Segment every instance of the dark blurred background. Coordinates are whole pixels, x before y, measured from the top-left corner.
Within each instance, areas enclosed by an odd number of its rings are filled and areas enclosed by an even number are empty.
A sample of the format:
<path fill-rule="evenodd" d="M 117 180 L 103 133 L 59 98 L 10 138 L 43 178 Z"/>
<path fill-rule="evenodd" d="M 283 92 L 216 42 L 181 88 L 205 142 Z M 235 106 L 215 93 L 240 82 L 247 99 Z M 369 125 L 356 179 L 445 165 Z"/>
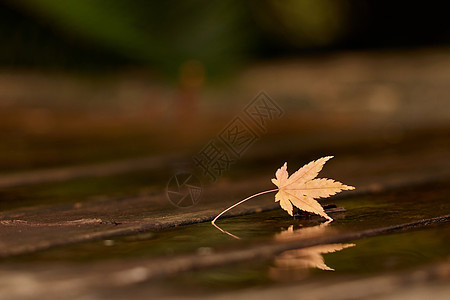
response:
<path fill-rule="evenodd" d="M 270 146 L 278 143 L 290 148 L 292 139 L 298 141 L 299 146 L 310 148 L 304 156 L 295 160 L 308 160 L 338 152 L 344 140 L 370 148 L 390 150 L 393 144 L 400 143 L 408 130 L 424 130 L 423 135 L 440 132 L 438 128 L 448 128 L 450 117 L 449 97 L 450 93 L 450 18 L 442 2 L 407 2 L 356 0 L 327 1 L 323 0 L 248 0 L 133 1 L 117 0 L 0 0 L 0 173 L 92 163 L 167 153 L 195 153 L 212 138 L 263 89 L 286 111 L 285 116 L 270 126 L 267 133 L 255 148 L 273 154 Z M 273 168 L 279 165 L 277 156 Z M 356 141 L 358 136 L 366 142 Z"/>
<path fill-rule="evenodd" d="M 401 2 L 369 0 L 350 0 L 330 1 L 322 0 L 278 1 L 274 0 L 252 1 L 225 0 L 221 1 L 196 0 L 188 1 L 156 1 L 94 0 L 88 1 L 68 0 L 64 1 L 44 0 L 0 0 L 0 63 L 3 67 L 75 70 L 97 70 L 135 66 L 145 66 L 168 78 L 176 77 L 180 67 L 187 59 L 202 62 L 210 76 L 220 76 L 236 70 L 245 63 L 268 58 L 312 54 L 348 49 L 399 48 L 446 44 L 450 43 L 450 18 L 443 2 Z"/>

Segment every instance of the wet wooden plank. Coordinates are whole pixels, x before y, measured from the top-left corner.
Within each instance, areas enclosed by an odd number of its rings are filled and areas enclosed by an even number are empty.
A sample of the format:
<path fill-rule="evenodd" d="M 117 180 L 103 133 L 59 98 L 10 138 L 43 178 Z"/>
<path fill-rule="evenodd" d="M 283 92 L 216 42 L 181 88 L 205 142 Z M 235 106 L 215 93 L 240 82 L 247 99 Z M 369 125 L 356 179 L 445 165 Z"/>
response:
<path fill-rule="evenodd" d="M 243 177 L 232 180 L 225 178 L 210 186 L 204 188 L 202 201 L 196 206 L 186 209 L 175 208 L 169 202 L 163 189 L 158 193 L 117 198 L 111 197 L 101 200 L 92 200 L 66 204 L 26 208 L 0 212 L 0 257 L 45 249 L 50 247 L 151 230 L 156 230 L 193 223 L 209 221 L 223 209 L 252 193 L 272 188 L 270 180 L 276 167 L 272 170 L 265 168 L 267 175 L 254 176 L 251 166 L 247 171 L 239 170 Z M 330 177 L 358 187 L 355 191 L 344 193 L 341 197 L 383 192 L 387 190 L 426 184 L 449 178 L 450 174 L 450 161 L 442 158 L 450 156 L 450 148 L 430 147 L 426 149 L 413 147 L 407 151 L 396 150 L 374 156 L 369 153 L 365 154 L 363 146 L 358 157 L 353 154 L 330 161 L 323 172 L 323 177 Z M 227 216 L 234 216 L 272 209 L 278 207 L 273 201 L 273 195 L 268 195 L 234 210 Z M 135 161 L 130 164 L 104 165 L 99 168 L 101 173 L 115 171 L 119 172 L 134 168 L 140 168 L 141 161 Z M 443 136 L 439 135 L 427 139 L 422 139 L 422 143 L 430 145 L 442 140 Z M 97 170 L 95 166 L 83 169 L 84 175 L 93 176 Z M 161 164 L 156 158 L 147 161 L 149 165 L 143 164 L 143 167 L 152 167 L 154 163 Z M 82 224 L 80 220 L 99 220 L 99 223 Z M 406 145 L 401 144 L 392 149 L 403 149 Z M 58 227 L 63 227 L 66 234 L 62 235 Z M 266 161 L 274 161 L 273 157 L 269 154 Z M 55 180 L 50 170 L 49 180 Z M 290 147 L 286 151 L 296 151 Z M 444 145 L 449 141 L 443 140 Z"/>
<path fill-rule="evenodd" d="M 117 296 L 124 292 L 129 296 L 137 297 L 142 290 L 149 294 L 154 292 L 152 284 L 148 287 L 143 286 L 139 289 L 134 288 L 139 284 L 147 282 L 157 283 L 156 279 L 177 274 L 190 270 L 195 270 L 251 260 L 268 259 L 279 253 L 291 249 L 297 249 L 317 245 L 352 241 L 373 236 L 402 232 L 424 228 L 437 224 L 450 222 L 450 215 L 408 223 L 338 235 L 329 235 L 324 237 L 310 236 L 309 238 L 280 240 L 269 243 L 259 243 L 238 249 L 215 252 L 207 254 L 198 253 L 151 259 L 140 259 L 128 261 L 119 261 L 99 262 L 87 265 L 65 264 L 34 264 L 31 269 L 29 266 L 13 264 L 12 265 L 4 264 L 0 273 L 0 286 L 8 287 L 0 290 L 0 296 L 10 299 L 17 297 L 26 297 L 39 298 L 43 296 L 52 297 L 62 292 L 69 298 L 84 295 L 94 295 L 106 297 L 110 290 Z M 448 263 L 430 267 L 430 271 L 420 273 L 422 276 L 407 277 L 420 280 L 429 279 L 447 279 L 449 275 Z M 344 286 L 354 286 L 360 293 L 369 282 L 377 283 L 379 276 L 361 283 L 350 281 L 344 281 Z M 243 294 L 236 295 L 237 299 L 245 294 L 251 299 L 262 296 L 259 292 L 251 290 Z M 21 290 L 21 284 L 25 280 L 32 284 L 29 289 Z M 394 274 L 386 276 L 398 284 L 402 283 L 398 281 L 400 277 Z M 312 295 L 317 292 L 317 288 L 310 288 L 306 291 Z M 403 283 L 395 291 L 404 293 Z M 334 290 L 330 288 L 325 295 L 332 295 Z M 269 288 L 269 292 L 279 291 L 278 288 Z M 167 290 L 162 290 L 166 295 L 171 293 Z M 221 297 L 218 295 L 209 295 L 213 297 Z M 114 294 L 107 297 L 114 298 Z"/>
<path fill-rule="evenodd" d="M 273 299 L 279 297 L 281 293 L 285 299 L 298 299 L 299 297 L 307 299 L 333 299 L 337 300 L 352 299 L 426 299 L 431 297 L 434 299 L 446 299 L 450 292 L 450 287 L 447 282 L 450 278 L 450 262 L 443 262 L 403 272 L 395 272 L 389 274 L 359 278 L 351 275 L 350 278 L 333 280 L 324 280 L 320 282 L 306 283 L 300 283 L 278 287 L 267 287 L 259 289 L 248 289 L 243 291 L 231 292 L 223 294 L 206 296 L 204 299 L 218 300 L 233 299 L 259 300 L 260 299 Z M 195 299 L 195 297 L 185 297 L 182 299 Z M 142 294 L 139 294 L 142 298 L 146 297 Z M 133 291 L 127 290 L 128 294 Z"/>
<path fill-rule="evenodd" d="M 171 227 L 210 221 L 224 208 L 235 202 L 236 198 L 232 197 L 226 192 L 232 189 L 234 194 L 243 195 L 247 193 L 249 188 L 256 190 L 261 189 L 261 180 L 255 180 L 232 185 L 224 184 L 205 191 L 205 200 L 201 205 L 185 209 L 177 209 L 171 206 L 165 198 L 161 195 L 92 201 L 81 204 L 24 209 L 4 212 L 0 214 L 0 256 L 8 256 L 36 251 L 52 247 L 93 240 L 109 238 L 120 235 L 149 231 L 153 231 Z M 405 186 L 403 181 L 397 190 L 413 191 L 415 196 L 422 200 L 415 202 L 416 208 L 427 214 L 432 213 L 438 213 L 430 210 L 428 201 L 430 190 L 423 187 L 432 186 L 434 191 L 442 194 L 440 201 L 445 201 L 448 193 L 447 184 L 450 177 L 444 177 L 436 186 L 427 181 L 417 186 Z M 230 213 L 228 217 L 264 211 L 277 208 L 278 204 L 274 204 L 273 195 L 268 195 L 258 200 L 237 208 Z M 386 190 L 378 186 L 374 189 L 369 185 L 365 188 L 361 188 L 360 196 L 372 192 L 374 197 L 379 193 L 382 198 Z M 411 200 L 406 192 L 403 200 L 400 195 L 396 195 L 399 201 Z M 346 196 L 357 197 L 348 192 Z M 392 191 L 396 191 L 392 186 L 388 186 Z M 346 199 L 344 194 L 340 199 Z M 410 183 L 417 184 L 417 180 Z"/>

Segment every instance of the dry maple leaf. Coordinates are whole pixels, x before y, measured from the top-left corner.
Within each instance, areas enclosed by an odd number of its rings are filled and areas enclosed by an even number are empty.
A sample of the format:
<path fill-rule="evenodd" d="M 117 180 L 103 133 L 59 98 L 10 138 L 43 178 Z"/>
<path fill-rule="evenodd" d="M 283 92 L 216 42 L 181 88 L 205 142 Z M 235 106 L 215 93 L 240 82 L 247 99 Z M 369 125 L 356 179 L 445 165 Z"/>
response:
<path fill-rule="evenodd" d="M 308 212 L 317 214 L 329 220 L 333 220 L 325 212 L 323 208 L 315 198 L 325 198 L 335 194 L 343 190 L 351 190 L 355 187 L 345 185 L 339 182 L 329 179 L 322 178 L 320 179 L 315 178 L 322 169 L 324 164 L 333 156 L 327 156 L 311 162 L 301 168 L 289 177 L 287 170 L 287 163 L 278 169 L 272 182 L 278 187 L 278 192 L 275 196 L 275 201 L 280 202 L 280 206 L 291 215 L 293 215 L 293 206 Z"/>
<path fill-rule="evenodd" d="M 240 238 L 230 233 L 223 230 L 215 224 L 215 221 L 226 212 L 239 205 L 255 197 L 272 192 L 278 192 L 275 196 L 275 201 L 280 202 L 280 206 L 292 216 L 293 214 L 293 205 L 301 210 L 317 214 L 331 221 L 334 220 L 326 214 L 323 208 L 316 199 L 328 197 L 344 190 L 353 190 L 354 187 L 345 185 L 332 179 L 320 178 L 315 178 L 322 169 L 324 164 L 334 156 L 327 156 L 311 162 L 307 164 L 294 173 L 289 177 L 287 170 L 287 163 L 277 170 L 275 176 L 277 177 L 271 180 L 278 188 L 257 193 L 246 198 L 236 203 L 223 211 L 210 222 L 221 231 L 235 238 Z"/>

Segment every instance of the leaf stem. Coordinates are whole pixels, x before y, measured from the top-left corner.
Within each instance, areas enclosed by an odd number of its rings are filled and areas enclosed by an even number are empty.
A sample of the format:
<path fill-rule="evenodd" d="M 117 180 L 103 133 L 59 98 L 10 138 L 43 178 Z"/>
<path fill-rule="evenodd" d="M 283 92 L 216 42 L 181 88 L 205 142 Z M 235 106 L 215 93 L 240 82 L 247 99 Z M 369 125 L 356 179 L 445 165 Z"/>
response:
<path fill-rule="evenodd" d="M 279 190 L 278 188 L 276 189 L 268 190 L 254 194 L 240 201 L 229 207 L 216 216 L 210 223 L 221 231 L 230 235 L 236 238 L 239 238 L 223 230 L 215 224 L 216 220 L 221 216 L 228 211 L 241 204 L 255 197 L 265 194 L 278 191 Z"/>

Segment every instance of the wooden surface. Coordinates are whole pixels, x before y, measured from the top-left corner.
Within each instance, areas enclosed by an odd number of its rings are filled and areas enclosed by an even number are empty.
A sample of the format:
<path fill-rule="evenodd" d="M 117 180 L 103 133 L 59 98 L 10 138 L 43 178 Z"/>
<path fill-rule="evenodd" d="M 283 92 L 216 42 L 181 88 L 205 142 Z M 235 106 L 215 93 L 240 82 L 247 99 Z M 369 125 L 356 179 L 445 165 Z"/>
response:
<path fill-rule="evenodd" d="M 161 105 L 170 102 L 170 91 L 153 83 L 131 85 L 136 97 L 128 104 L 122 92 L 113 95 L 102 111 L 94 105 L 90 108 L 88 99 L 99 97 L 101 89 L 121 88 L 122 78 L 111 80 L 95 91 L 82 82 L 64 78 L 62 98 L 50 93 L 50 86 L 43 86 L 34 93 L 17 88 L 37 78 L 26 74 L 0 75 L 1 130 L 0 187 L 0 292 L 0 299 L 32 299 L 53 298 L 65 293 L 65 299 L 124 298 L 147 298 L 149 294 L 178 298 L 196 296 L 173 294 L 169 285 L 157 286 L 158 280 L 191 271 L 269 258 L 287 249 L 298 249 L 320 244 L 355 241 L 372 236 L 445 226 L 449 223 L 450 171 L 450 93 L 450 61 L 440 48 L 403 54 L 349 53 L 323 59 L 273 63 L 250 68 L 230 83 L 228 93 L 212 86 L 198 102 L 198 111 L 191 124 L 178 124 Z M 343 218 L 360 220 L 357 226 L 337 227 L 314 238 L 304 238 L 274 243 L 256 239 L 228 245 L 225 239 L 217 245 L 220 251 L 211 253 L 188 251 L 179 254 L 109 260 L 94 259 L 88 264 L 70 261 L 26 263 L 28 257 L 51 250 L 142 233 L 166 232 L 172 228 L 188 228 L 211 220 L 226 207 L 251 194 L 274 187 L 270 181 L 276 169 L 287 160 L 290 172 L 311 160 L 327 155 L 335 155 L 319 176 L 335 179 L 356 187 L 355 191 L 343 193 L 329 200 L 338 204 L 365 201 L 388 204 L 398 202 L 395 212 L 379 210 L 364 217 L 348 206 Z M 283 118 L 268 125 L 268 130 L 215 184 L 202 177 L 203 193 L 199 204 L 188 208 L 176 208 L 167 200 L 166 185 L 171 176 L 225 126 L 260 88 L 265 90 L 287 111 Z M 406 297 L 414 290 L 419 295 L 435 295 L 436 299 L 449 294 L 448 280 L 450 276 L 448 260 L 442 260 L 414 268 L 413 272 L 400 271 L 373 275 L 362 279 L 339 277 L 328 282 L 329 287 L 321 290 L 319 282 L 285 285 L 269 285 L 261 289 L 228 290 L 224 295 L 209 292 L 198 295 L 214 299 L 229 298 L 256 299 L 277 297 L 282 294 L 293 300 L 298 293 L 316 299 L 345 299 L 352 290 L 358 298 L 383 297 L 391 299 Z M 236 208 L 223 217 L 228 218 L 279 209 L 270 194 Z M 211 226 L 207 228 L 209 236 L 222 234 Z M 243 99 L 242 103 L 231 100 L 224 106 L 226 97 Z M 48 75 L 49 82 L 61 83 L 61 79 Z M 78 104 L 73 97 L 87 96 Z"/>

